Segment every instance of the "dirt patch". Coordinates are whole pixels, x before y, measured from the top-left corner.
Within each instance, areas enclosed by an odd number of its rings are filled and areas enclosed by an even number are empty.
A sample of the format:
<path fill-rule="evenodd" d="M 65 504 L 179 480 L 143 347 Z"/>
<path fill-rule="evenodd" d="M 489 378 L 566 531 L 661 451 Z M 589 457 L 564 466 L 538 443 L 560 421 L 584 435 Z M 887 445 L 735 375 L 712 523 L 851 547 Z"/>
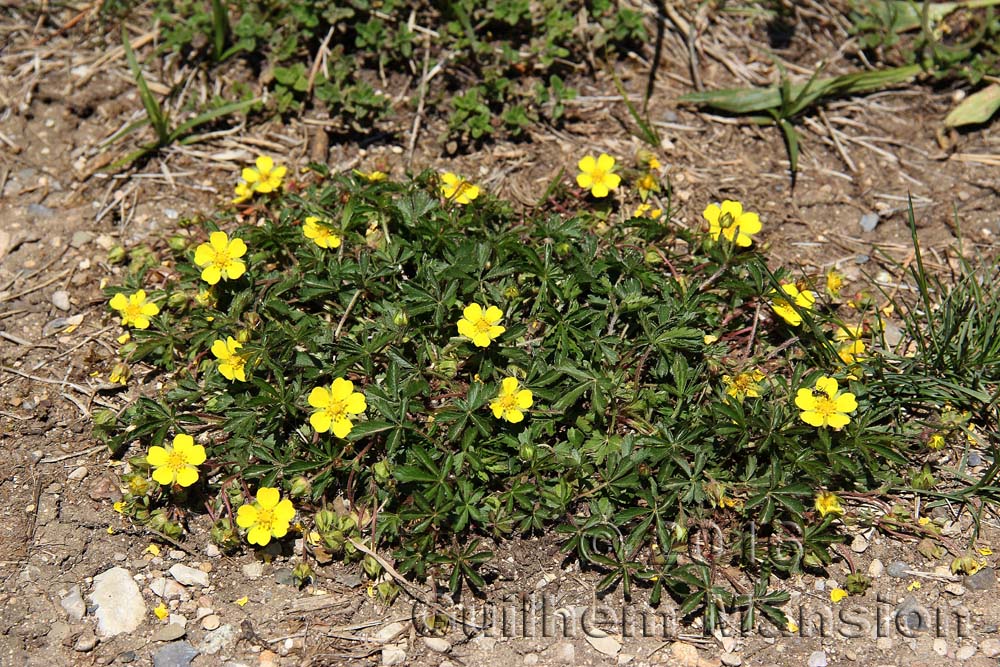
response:
<path fill-rule="evenodd" d="M 323 157 L 334 168 L 382 169 L 397 177 L 421 168 L 450 169 L 475 178 L 490 191 L 526 205 L 536 202 L 561 171 L 572 173 L 580 156 L 601 150 L 627 159 L 644 146 L 606 75 L 573 82 L 581 90 L 562 129 L 535 127 L 529 142 L 492 144 L 463 156 L 447 157 L 442 119 L 427 117 L 411 160 L 407 150 L 412 117 L 399 117 L 397 131 L 373 139 L 343 139 L 315 117 L 245 128 L 193 148 L 170 147 L 130 173 L 100 173 L 113 156 L 100 143 L 142 112 L 122 59 L 104 60 L 98 41 L 72 31 L 37 44 L 32 25 L 10 15 L 3 20 L 0 149 L 0 408 L 0 578 L 0 664 L 149 664 L 168 647 L 184 640 L 199 653 L 192 664 L 421 664 L 885 664 L 994 664 L 1000 649 L 994 581 L 985 574 L 972 581 L 954 577 L 915 554 L 911 544 L 870 535 L 851 552 L 856 569 L 874 574 L 875 586 L 864 596 L 833 604 L 829 591 L 844 582 L 850 566 L 839 560 L 826 574 L 773 582 L 792 593 L 800 632 L 706 636 L 668 601 L 649 618 L 660 619 L 650 632 L 623 630 L 622 616 L 643 619 L 642 590 L 632 600 L 595 594 L 598 573 L 584 572 L 561 552 L 554 536 L 499 545 L 486 597 L 439 602 L 452 619 L 436 632 L 422 632 L 428 611 L 405 594 L 389 609 L 370 597 L 356 567 L 324 566 L 305 590 L 290 585 L 288 563 L 301 541 L 263 563 L 248 552 L 224 558 L 208 542 L 207 518 L 197 518 L 182 549 L 159 541 L 114 513 L 121 467 L 90 439 L 91 415 L 98 408 L 118 410 L 137 397 L 145 379 L 139 372 L 125 388 L 108 382 L 118 328 L 107 312 L 100 285 L 120 279 L 121 269 L 106 262 L 114 244 L 158 243 L 185 217 L 208 213 L 228 200 L 238 167 L 260 150 L 279 152 L 290 166 Z M 802 123 L 804 150 L 793 189 L 780 133 L 676 105 L 676 98 L 693 89 L 684 40 L 668 32 L 651 108 L 681 225 L 698 228 L 705 203 L 728 196 L 752 203 L 764 221 L 763 239 L 774 259 L 816 275 L 833 265 L 844 268 L 856 290 L 869 284 L 865 274 L 887 285 L 900 281 L 899 267 L 879 257 L 878 248 L 903 263 L 911 254 L 905 199 L 912 196 L 922 243 L 941 272 L 952 268 L 959 236 L 965 255 L 994 256 L 1000 227 L 995 157 L 999 139 L 985 129 L 958 134 L 938 131 L 954 93 L 913 87 L 835 102 Z M 699 77 L 709 87 L 775 80 L 775 68 L 751 45 L 773 37 L 758 23 L 731 20 L 702 37 Z M 136 631 L 98 639 L 91 593 L 96 575 L 121 566 L 136 580 L 146 611 Z M 831 27 L 783 36 L 783 57 L 801 65 L 837 54 L 839 33 Z M 638 97 L 645 85 L 649 52 L 621 63 L 626 88 Z M 182 563 L 208 575 L 208 586 L 178 583 L 170 568 Z M 1000 545 L 995 525 L 986 525 L 978 543 Z M 927 621 L 925 630 L 900 629 L 897 617 Z M 858 220 L 872 212 L 879 217 L 874 231 L 862 232 Z M 459 625 L 463 610 L 467 621 L 490 626 L 478 635 Z M 964 516 L 950 530 L 968 539 L 972 526 Z M 152 612 L 162 601 L 168 616 L 161 622 Z M 413 590 L 429 596 L 430 583 L 417 581 Z"/>

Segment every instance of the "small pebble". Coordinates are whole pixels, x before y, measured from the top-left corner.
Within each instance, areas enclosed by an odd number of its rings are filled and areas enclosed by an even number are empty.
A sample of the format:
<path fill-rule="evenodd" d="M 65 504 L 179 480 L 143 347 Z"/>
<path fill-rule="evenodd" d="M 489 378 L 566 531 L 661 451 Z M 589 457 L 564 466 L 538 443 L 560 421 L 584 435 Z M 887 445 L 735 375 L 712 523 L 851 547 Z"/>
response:
<path fill-rule="evenodd" d="M 432 637 L 424 637 L 423 640 L 424 644 L 431 650 L 440 653 L 447 653 L 451 648 L 451 643 L 442 638 Z"/>
<path fill-rule="evenodd" d="M 736 653 L 725 652 L 720 655 L 720 662 L 728 667 L 739 667 L 742 663 L 742 657 Z"/>
<path fill-rule="evenodd" d="M 202 619 L 202 626 L 205 630 L 209 630 L 209 631 L 217 629 L 221 624 L 221 620 L 219 616 L 215 614 L 211 614 Z"/>
<path fill-rule="evenodd" d="M 961 661 L 970 660 L 976 652 L 976 647 L 970 644 L 965 644 L 959 648 L 956 652 L 956 658 Z"/>
<path fill-rule="evenodd" d="M 964 583 L 967 589 L 977 591 L 984 591 L 992 589 L 996 583 L 996 574 L 992 567 L 986 567 L 967 577 Z"/>
<path fill-rule="evenodd" d="M 878 578 L 883 574 L 884 570 L 884 565 L 880 559 L 874 559 L 869 565 L 867 570 L 870 577 L 874 578 Z"/>
<path fill-rule="evenodd" d="M 864 232 L 871 232 L 879 225 L 879 215 L 876 213 L 867 213 L 860 217 L 859 224 Z"/>
<path fill-rule="evenodd" d="M 900 561 L 894 561 L 888 565 L 887 571 L 889 576 L 897 578 L 906 578 L 909 574 L 909 566 L 907 563 Z"/>
<path fill-rule="evenodd" d="M 79 466 L 68 474 L 67 479 L 74 481 L 81 481 L 87 476 L 89 472 L 86 466 Z"/>
<path fill-rule="evenodd" d="M 932 644 L 932 650 L 936 653 L 941 656 L 945 656 L 948 650 L 947 647 L 947 643 L 945 639 L 939 637 L 935 638 Z"/>
<path fill-rule="evenodd" d="M 825 651 L 814 651 L 809 657 L 807 663 L 808 667 L 827 667 L 827 657 Z"/>
<path fill-rule="evenodd" d="M 866 551 L 869 546 L 869 542 L 863 535 L 859 534 L 854 537 L 850 546 L 851 550 L 856 553 L 862 553 Z"/>
<path fill-rule="evenodd" d="M 58 290 L 51 295 L 52 304 L 57 308 L 64 311 L 69 310 L 71 306 L 69 294 L 66 290 Z"/>
<path fill-rule="evenodd" d="M 244 564 L 241 569 L 243 574 L 247 579 L 254 580 L 261 578 L 263 576 L 264 568 L 263 563 L 257 562 L 251 562 L 253 563 Z"/>
<path fill-rule="evenodd" d="M 1000 639 L 991 638 L 980 642 L 979 649 L 982 654 L 988 658 L 993 658 L 1000 655 Z"/>
<path fill-rule="evenodd" d="M 88 652 L 94 649 L 97 644 L 97 638 L 93 631 L 89 628 L 87 628 L 79 636 L 73 647 L 74 651 L 81 652 Z"/>

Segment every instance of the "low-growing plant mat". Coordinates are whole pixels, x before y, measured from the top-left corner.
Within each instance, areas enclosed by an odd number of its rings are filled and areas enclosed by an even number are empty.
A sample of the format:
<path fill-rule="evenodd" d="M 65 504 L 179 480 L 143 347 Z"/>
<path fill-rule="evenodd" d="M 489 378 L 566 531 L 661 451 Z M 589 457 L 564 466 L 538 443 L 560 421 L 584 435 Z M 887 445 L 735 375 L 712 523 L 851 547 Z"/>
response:
<path fill-rule="evenodd" d="M 654 150 L 605 69 L 574 68 L 563 80 L 579 94 L 565 103 L 564 122 L 531 124 L 519 140 L 500 132 L 479 145 L 447 142 L 448 123 L 429 96 L 415 134 L 420 77 L 398 79 L 398 115 L 359 135 L 310 107 L 277 121 L 226 117 L 196 144 L 164 146 L 125 174 L 99 171 L 154 136 L 134 133 L 108 150 L 105 140 L 145 115 L 114 23 L 102 25 L 85 6 L 51 6 L 31 15 L 5 7 L 0 155 L 0 331 L 0 437 L 3 441 L 0 646 L 3 664 L 143 662 L 167 646 L 172 620 L 188 619 L 183 641 L 202 651 L 193 664 L 378 664 L 389 633 L 390 658 L 402 651 L 408 664 L 617 662 L 634 655 L 633 664 L 740 658 L 744 664 L 802 664 L 821 651 L 829 662 L 989 664 L 997 622 L 989 547 L 997 544 L 988 482 L 991 465 L 990 376 L 983 374 L 990 309 L 975 308 L 977 284 L 989 290 L 996 196 L 990 163 L 996 144 L 987 128 L 935 132 L 967 84 L 932 87 L 922 78 L 900 89 L 834 100 L 793 120 L 804 136 L 794 190 L 781 133 L 675 104 L 677 96 L 697 90 L 777 84 L 780 74 L 759 47 L 769 43 L 797 83 L 805 83 L 823 59 L 831 77 L 856 69 L 840 7 L 796 5 L 783 25 L 767 7 L 677 8 L 688 29 L 666 22 L 653 95 L 643 107 L 653 43 L 619 51 L 616 71 L 640 118 L 660 132 L 662 144 Z M 730 539 L 760 507 L 744 509 L 731 479 L 721 508 L 706 477 L 696 512 L 686 518 L 689 549 L 667 556 L 696 574 L 708 572 L 712 588 L 676 631 L 624 636 L 618 625 L 610 643 L 521 631 L 468 641 L 457 600 L 471 610 L 529 600 L 577 615 L 598 600 L 614 611 L 644 609 L 656 582 L 633 575 L 629 601 L 621 581 L 606 582 L 629 533 L 598 527 L 566 553 L 567 537 L 550 529 L 601 515 L 596 498 L 584 497 L 532 535 L 465 527 L 454 543 L 438 528 L 437 551 L 453 561 L 478 538 L 468 569 L 484 578 L 483 597 L 474 596 L 467 577 L 458 596 L 449 593 L 452 564 L 426 552 L 427 578 L 407 573 L 396 555 L 405 538 L 385 534 L 377 549 L 383 570 L 370 579 L 359 560 L 325 562 L 325 540 L 310 540 L 319 491 L 292 498 L 297 513 L 288 535 L 260 550 L 244 542 L 228 557 L 211 548 L 214 517 L 229 516 L 217 484 L 240 471 L 252 494 L 263 479 L 259 461 L 222 473 L 229 436 L 219 423 L 190 430 L 212 453 L 186 497 L 156 491 L 154 507 L 180 507 L 163 517 L 184 529 L 179 540 L 116 512 L 127 468 L 89 435 L 93 416 L 164 396 L 184 374 L 221 396 L 237 385 L 222 379 L 209 339 L 179 351 L 167 372 L 145 362 L 123 363 L 120 318 L 107 309 L 111 292 L 144 288 L 161 309 L 150 328 L 208 310 L 194 302 L 194 251 L 216 224 L 249 242 L 246 290 L 292 254 L 262 264 L 259 221 L 284 229 L 289 254 L 314 247 L 301 231 L 306 216 L 344 213 L 343 203 L 321 199 L 323 191 L 363 195 L 390 231 L 381 241 L 361 222 L 344 231 L 342 249 L 319 254 L 340 263 L 380 252 L 366 244 L 421 242 L 393 231 L 402 221 L 397 202 L 423 194 L 446 237 L 491 245 L 504 239 L 514 258 L 546 245 L 537 233 L 554 225 L 580 230 L 569 246 L 593 243 L 589 275 L 611 264 L 650 275 L 639 292 L 702 299 L 712 308 L 693 316 L 692 329 L 714 323 L 721 341 L 650 354 L 641 365 L 639 389 L 654 394 L 674 390 L 672 356 L 683 357 L 696 378 L 715 381 L 705 400 L 727 406 L 722 375 L 760 366 L 767 393 L 741 405 L 771 414 L 785 409 L 789 431 L 815 446 L 821 436 L 799 418 L 792 390 L 824 370 L 868 409 L 873 385 L 888 400 L 908 402 L 897 417 L 875 417 L 875 425 L 912 429 L 884 447 L 907 457 L 875 472 L 891 482 L 861 496 L 796 471 L 806 527 L 822 527 L 813 492 L 833 488 L 846 512 L 817 533 L 848 541 L 830 545 L 831 564 L 790 574 L 773 567 L 767 590 L 800 631 L 770 641 L 778 626 L 759 614 L 757 633 L 729 638 L 704 633 L 704 599 L 746 601 L 762 568 L 746 566 L 754 552 L 770 559 L 762 536 L 756 552 Z M 513 301 L 494 286 L 464 293 L 439 328 L 408 311 L 405 327 L 456 354 L 454 378 L 436 378 L 467 392 L 420 406 L 424 417 L 478 386 L 486 405 L 472 415 L 505 436 L 566 423 L 594 400 L 586 389 L 564 416 L 546 408 L 565 395 L 526 382 L 535 357 L 516 341 L 533 339 L 510 320 L 537 306 L 525 292 Z M 720 262 L 705 245 L 705 204 L 729 198 L 761 214 L 762 228 L 751 249 L 734 252 L 734 272 L 765 261 L 779 281 L 803 281 L 819 295 L 817 326 L 791 327 L 772 312 L 764 291 L 771 278 L 728 287 L 693 260 Z M 241 83 L 252 97 L 268 86 L 238 58 L 212 70 L 181 59 L 158 60 L 155 27 L 130 23 L 130 36 L 150 87 L 179 124 L 210 108 L 217 84 Z M 139 629 L 92 644 L 93 608 L 78 620 L 69 613 L 74 585 L 87 597 L 97 576 L 117 564 L 136 576 L 147 609 Z M 792 356 L 833 335 L 832 315 L 851 325 L 865 317 L 865 352 L 895 354 L 885 375 L 852 380 L 817 354 Z M 256 197 L 238 218 L 228 202 L 240 171 L 263 151 L 290 169 L 282 198 Z M 591 199 L 573 182 L 579 158 L 613 154 L 624 182 L 610 207 Z M 483 350 L 457 335 L 462 303 L 503 306 L 507 331 Z M 889 618 L 906 603 L 946 615 L 947 633 L 873 633 L 876 617 Z M 663 165 L 656 202 L 670 220 L 628 222 L 639 201 L 635 187 L 645 170 L 638 150 L 652 150 Z M 522 423 L 498 422 L 490 408 L 502 372 L 513 372 L 534 397 Z M 370 398 L 343 446 L 353 456 L 386 453 L 387 431 L 363 433 L 381 415 Z M 208 588 L 184 587 L 180 597 L 160 598 L 158 580 L 177 562 L 210 570 Z M 380 523 L 361 502 L 371 488 L 341 480 L 324 491 L 335 522 L 353 509 Z M 338 373 L 333 334 L 354 292 L 332 293 L 309 316 L 329 318 L 323 370 Z M 465 175 L 483 191 L 469 207 L 445 202 L 437 180 L 444 171 Z M 603 395 L 614 398 L 603 418 L 629 407 L 638 358 L 624 354 L 619 363 L 629 371 Z M 727 415 L 687 449 L 718 462 L 718 431 L 733 433 Z M 854 608 L 870 621 L 868 638 L 846 636 L 840 614 Z M 627 310 L 605 338 L 641 336 L 637 311 Z M 449 644 L 443 655 L 409 632 L 416 598 L 419 634 L 442 634 Z M 294 429 L 308 432 L 310 386 L 301 386 Z M 382 493 L 398 491 L 408 451 L 399 450 Z M 846 275 L 839 302 L 822 295 L 830 267 Z M 355 390 L 386 387 L 385 375 L 354 372 Z M 852 570 L 872 578 L 868 592 L 844 597 Z M 144 456 L 153 442 L 153 433 L 126 444 L 122 456 Z M 919 255 L 928 280 L 929 311 L 911 271 Z M 676 617 L 685 598 L 662 594 L 658 611 Z M 837 625 L 822 633 L 807 614 L 828 609 Z M 658 405 L 690 410 L 701 401 L 668 394 Z M 717 632 L 739 633 L 739 613 L 719 615 Z M 383 185 L 364 183 L 349 168 L 389 173 Z M 500 443 L 507 460 L 524 467 L 520 443 Z M 358 322 L 347 317 L 337 340 L 359 340 Z M 556 269 L 580 268 L 579 255 L 553 255 Z M 859 410 L 831 444 L 872 418 Z M 972 635 L 959 639 L 954 620 L 966 610 Z M 646 549 L 634 557 L 644 569 L 664 557 Z M 962 569 L 988 564 L 972 578 L 950 572 L 956 556 Z M 301 170 L 310 162 L 328 163 L 333 175 Z M 912 246 L 908 193 L 922 252 Z M 372 549 L 370 523 L 365 523 L 358 549 Z M 273 477 L 287 498 L 293 473 Z M 857 226 L 865 214 L 878 215 L 873 232 Z M 663 258 L 691 281 L 681 289 Z M 496 358 L 492 375 L 468 364 Z M 753 334 L 741 330 L 728 316 L 759 325 Z M 626 437 L 631 426 L 618 418 L 611 433 Z M 597 469 L 573 488 L 601 484 Z M 910 326 L 925 327 L 938 336 L 908 336 Z M 667 358 L 668 382 L 651 382 Z M 371 313 L 359 295 L 350 313 Z M 864 457 L 863 448 L 846 448 L 847 459 Z M 849 479 L 855 491 L 875 480 Z M 412 185 L 408 174 L 431 168 Z M 380 596 L 400 590 L 391 606 Z M 222 295 L 242 288 L 223 282 Z"/>

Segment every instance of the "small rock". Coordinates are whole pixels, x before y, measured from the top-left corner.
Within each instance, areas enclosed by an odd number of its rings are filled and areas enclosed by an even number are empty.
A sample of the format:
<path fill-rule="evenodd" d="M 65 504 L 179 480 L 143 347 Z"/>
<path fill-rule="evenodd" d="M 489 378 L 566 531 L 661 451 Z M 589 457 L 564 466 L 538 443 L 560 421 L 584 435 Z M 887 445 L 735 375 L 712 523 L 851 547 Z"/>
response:
<path fill-rule="evenodd" d="M 971 451 L 968 456 L 968 465 L 971 467 L 975 467 L 983 465 L 983 460 L 981 454 L 977 451 Z"/>
<path fill-rule="evenodd" d="M 868 574 L 872 579 L 880 577 L 883 573 L 885 568 L 881 560 L 876 558 L 869 565 L 867 569 Z"/>
<path fill-rule="evenodd" d="M 909 574 L 909 566 L 907 563 L 900 561 L 894 561 L 887 567 L 887 572 L 889 576 L 897 578 L 906 578 Z"/>
<path fill-rule="evenodd" d="M 176 564 L 169 569 L 169 573 L 180 583 L 186 586 L 198 586 L 204 588 L 209 585 L 209 578 L 208 573 L 202 571 L 182 564 Z"/>
<path fill-rule="evenodd" d="M 599 636 L 588 633 L 585 638 L 588 644 L 597 651 L 602 654 L 608 656 L 616 656 L 620 651 L 623 645 L 616 638 L 606 634 Z"/>
<path fill-rule="evenodd" d="M 97 608 L 95 614 L 98 620 L 98 633 L 103 637 L 110 637 L 118 634 L 132 632 L 141 625 L 146 615 L 146 606 L 139 588 L 129 572 L 122 567 L 114 567 L 94 577 L 94 588 L 89 597 L 91 601 Z"/>
<path fill-rule="evenodd" d="M 74 248 L 78 249 L 90 242 L 94 237 L 94 233 L 84 230 L 79 230 L 74 232 L 70 241 L 70 246 Z"/>
<path fill-rule="evenodd" d="M 940 638 L 935 638 L 932 644 L 932 650 L 936 653 L 941 656 L 945 656 L 948 650 L 946 639 L 938 637 Z"/>
<path fill-rule="evenodd" d="M 219 628 L 221 624 L 221 620 L 219 616 L 215 614 L 211 614 L 202 619 L 202 627 L 206 630 L 210 631 Z"/>
<path fill-rule="evenodd" d="M 397 665 L 406 663 L 407 655 L 405 650 L 401 645 L 395 644 L 382 647 L 381 664 L 385 666 Z"/>
<path fill-rule="evenodd" d="M 41 217 L 48 218 L 53 216 L 55 212 L 53 208 L 39 204 L 33 203 L 27 205 L 26 209 L 28 214 L 35 217 Z"/>
<path fill-rule="evenodd" d="M 186 628 L 187 620 L 185 616 L 178 614 L 171 613 L 168 618 L 168 623 L 178 625 L 181 627 Z"/>
<path fill-rule="evenodd" d="M 729 652 L 725 652 L 720 655 L 720 658 L 722 664 L 728 667 L 739 667 L 742 663 L 742 657 L 737 654 Z"/>
<path fill-rule="evenodd" d="M 966 661 L 973 657 L 976 652 L 976 647 L 970 644 L 965 644 L 959 648 L 956 652 L 956 658 L 961 661 Z"/>
<path fill-rule="evenodd" d="M 212 543 L 206 545 L 204 550 L 207 557 L 212 558 L 217 558 L 221 556 L 221 551 L 218 546 Z"/>
<path fill-rule="evenodd" d="M 576 665 L 575 653 L 575 649 L 574 645 L 568 642 L 559 642 L 550 648 L 552 662 L 556 664 Z"/>
<path fill-rule="evenodd" d="M 529 666 L 538 664 L 539 660 L 539 656 L 534 653 L 529 653 L 524 656 L 523 661 L 523 665 Z"/>
<path fill-rule="evenodd" d="M 892 638 L 886 637 L 879 637 L 876 641 L 876 647 L 879 651 L 883 652 L 887 652 L 893 649 L 894 643 Z"/>
<path fill-rule="evenodd" d="M 139 658 L 136 652 L 131 650 L 129 651 L 125 651 L 118 656 L 118 661 L 124 664 L 128 664 L 134 662 Z"/>
<path fill-rule="evenodd" d="M 979 650 L 982 654 L 988 658 L 993 658 L 1000 655 L 1000 639 L 991 638 L 980 643 Z"/>
<path fill-rule="evenodd" d="M 859 534 L 854 537 L 850 546 L 851 550 L 856 553 L 862 553 L 866 551 L 869 546 L 869 542 L 863 535 Z"/>
<path fill-rule="evenodd" d="M 247 579 L 254 580 L 261 578 L 263 576 L 264 568 L 263 563 L 257 562 L 244 564 L 241 568 L 243 574 Z"/>
<path fill-rule="evenodd" d="M 808 667 L 827 667 L 827 657 L 825 651 L 815 651 L 810 654 L 807 663 Z"/>
<path fill-rule="evenodd" d="M 64 290 L 58 290 L 53 292 L 50 298 L 53 305 L 60 310 L 67 311 L 69 310 L 71 306 L 69 293 Z"/>
<path fill-rule="evenodd" d="M 724 652 L 731 653 L 735 652 L 738 643 L 735 637 L 730 636 L 724 636 L 721 638 L 721 642 Z"/>
<path fill-rule="evenodd" d="M 631 663 L 635 660 L 635 655 L 629 654 L 619 654 L 617 657 L 617 665 L 627 665 Z"/>
<path fill-rule="evenodd" d="M 77 481 L 81 481 L 87 476 L 89 472 L 86 466 L 79 466 L 69 473 L 67 477 L 68 480 Z"/>
<path fill-rule="evenodd" d="M 274 573 L 275 582 L 280 585 L 297 586 L 292 568 L 281 568 Z"/>
<path fill-rule="evenodd" d="M 98 640 L 93 631 L 89 628 L 86 628 L 78 637 L 73 647 L 73 650 L 79 652 L 89 652 L 95 648 Z"/>
<path fill-rule="evenodd" d="M 870 212 L 862 215 L 859 221 L 860 226 L 864 232 L 871 232 L 879 225 L 879 214 Z"/>
<path fill-rule="evenodd" d="M 122 499 L 122 493 L 116 482 L 115 482 L 107 476 L 100 476 L 92 479 L 88 486 L 87 494 L 93 500 L 98 501 L 107 499 L 116 502 Z"/>
<path fill-rule="evenodd" d="M 384 644 L 394 641 L 398 636 L 404 632 L 406 627 L 403 623 L 397 622 L 393 622 L 383 627 L 375 634 L 374 639 L 376 642 Z"/>
<path fill-rule="evenodd" d="M 896 613 L 896 617 L 901 620 L 911 632 L 921 632 L 929 630 L 928 623 L 930 621 L 929 612 L 926 608 L 919 604 L 914 596 L 912 595 L 906 597 L 897 609 Z"/>
<path fill-rule="evenodd" d="M 186 634 L 186 628 L 179 624 L 171 623 L 157 629 L 151 637 L 152 641 L 162 642 L 166 642 L 178 640 Z"/>
<path fill-rule="evenodd" d="M 850 649 L 845 651 L 844 656 L 846 659 L 853 662 L 858 660 L 858 656 L 856 652 Z"/>
<path fill-rule="evenodd" d="M 264 650 L 259 657 L 259 663 L 260 667 L 277 667 L 278 663 L 278 658 L 277 654 L 269 650 Z"/>
<path fill-rule="evenodd" d="M 75 585 L 60 599 L 60 604 L 71 620 L 79 621 L 83 618 L 86 612 L 86 605 L 82 597 L 80 585 Z"/>
<path fill-rule="evenodd" d="M 236 633 L 232 625 L 228 624 L 224 624 L 217 629 L 206 634 L 202 642 L 199 646 L 199 650 L 203 653 L 209 655 L 213 655 L 217 653 L 226 646 L 234 641 L 236 637 Z"/>
<path fill-rule="evenodd" d="M 697 667 L 699 660 L 698 650 L 695 646 L 682 642 L 674 642 L 671 646 L 671 653 L 677 666 L 680 667 Z"/>
<path fill-rule="evenodd" d="M 423 642 L 428 649 L 440 653 L 447 653 L 451 648 L 451 643 L 442 638 L 434 637 L 424 637 Z"/>
<path fill-rule="evenodd" d="M 186 557 L 186 553 L 181 550 L 168 550 L 168 556 L 170 559 L 179 561 L 182 560 Z"/>
<path fill-rule="evenodd" d="M 986 567 L 967 577 L 964 583 L 967 589 L 978 591 L 983 591 L 992 589 L 996 583 L 996 577 L 994 568 Z"/>
<path fill-rule="evenodd" d="M 153 655 L 153 663 L 154 667 L 187 667 L 198 654 L 198 652 L 191 644 L 186 641 L 178 641 L 166 645 Z"/>
<path fill-rule="evenodd" d="M 949 583 L 944 587 L 944 591 L 952 595 L 958 596 L 962 596 L 966 593 L 966 589 L 961 585 L 957 583 Z"/>
<path fill-rule="evenodd" d="M 183 586 L 179 583 L 173 580 L 169 580 L 163 577 L 158 577 L 151 582 L 149 587 L 152 592 L 164 600 L 179 599 L 185 591 Z"/>

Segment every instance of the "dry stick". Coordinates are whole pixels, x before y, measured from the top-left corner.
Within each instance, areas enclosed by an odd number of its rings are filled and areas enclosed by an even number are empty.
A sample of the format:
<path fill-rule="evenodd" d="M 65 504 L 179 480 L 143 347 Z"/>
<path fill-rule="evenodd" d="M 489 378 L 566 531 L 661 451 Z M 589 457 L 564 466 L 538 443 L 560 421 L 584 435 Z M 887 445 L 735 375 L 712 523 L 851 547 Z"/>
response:
<path fill-rule="evenodd" d="M 14 294 L 2 297 L 0 297 L 0 303 L 17 299 L 26 295 L 34 292 L 56 282 L 66 276 L 71 271 L 68 269 L 43 282 Z"/>
<path fill-rule="evenodd" d="M 360 295 L 361 290 L 359 289 L 355 291 L 355 292 L 336 328 L 334 334 L 335 340 L 340 338 L 339 337 L 346 320 Z"/>
<path fill-rule="evenodd" d="M 307 84 L 306 94 L 311 96 L 314 83 L 319 71 L 321 63 L 325 60 L 326 55 L 329 53 L 328 49 L 328 45 L 334 33 L 334 27 L 331 27 L 317 50 L 315 58 L 308 77 Z"/>
<path fill-rule="evenodd" d="M 63 455 L 55 457 L 49 457 L 41 459 L 37 462 L 40 464 L 47 464 L 60 462 L 69 459 L 92 454 L 106 448 L 106 446 L 102 444 L 88 449 Z"/>
<path fill-rule="evenodd" d="M 420 83 L 418 89 L 419 98 L 418 105 L 411 130 L 407 153 L 407 170 L 411 169 L 415 147 L 423 116 L 428 82 L 429 46 L 425 45 L 425 49 Z"/>
<path fill-rule="evenodd" d="M 822 108 L 818 108 L 818 114 L 829 135 L 833 142 L 836 149 L 848 168 L 853 173 L 857 173 L 857 168 L 841 143 L 837 135 L 837 131 L 835 131 Z"/>

